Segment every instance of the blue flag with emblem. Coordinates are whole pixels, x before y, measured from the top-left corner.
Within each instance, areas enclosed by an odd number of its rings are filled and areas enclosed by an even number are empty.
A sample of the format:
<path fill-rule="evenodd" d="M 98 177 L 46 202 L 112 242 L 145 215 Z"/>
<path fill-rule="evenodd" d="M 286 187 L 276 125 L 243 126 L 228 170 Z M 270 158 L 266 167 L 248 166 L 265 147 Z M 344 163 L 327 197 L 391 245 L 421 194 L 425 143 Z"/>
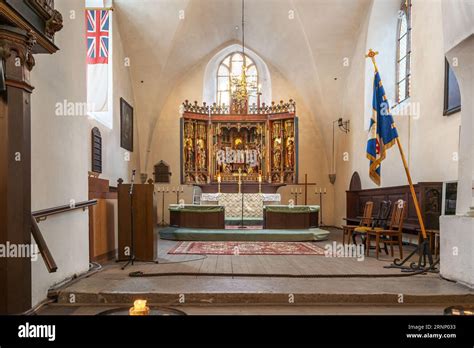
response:
<path fill-rule="evenodd" d="M 370 123 L 369 133 L 367 145 L 367 157 L 370 161 L 369 175 L 376 185 L 380 185 L 381 181 L 381 162 L 385 159 L 387 150 L 395 144 L 398 135 L 383 86 L 378 70 L 376 71 L 374 79 L 373 92 L 373 99 L 372 103 L 373 111 Z"/>

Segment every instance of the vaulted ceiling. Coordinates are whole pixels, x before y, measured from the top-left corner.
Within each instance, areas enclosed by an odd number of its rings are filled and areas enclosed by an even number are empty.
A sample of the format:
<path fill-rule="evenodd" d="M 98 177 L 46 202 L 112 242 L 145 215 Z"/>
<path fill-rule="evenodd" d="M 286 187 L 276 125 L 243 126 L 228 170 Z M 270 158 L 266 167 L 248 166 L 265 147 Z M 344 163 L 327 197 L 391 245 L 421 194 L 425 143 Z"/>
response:
<path fill-rule="evenodd" d="M 340 116 L 342 106 L 340 93 L 349 69 L 343 67 L 343 57 L 351 57 L 363 22 L 368 14 L 371 0 L 246 0 L 246 45 L 259 55 L 270 65 L 279 70 L 284 77 L 291 82 L 310 109 L 315 123 L 320 129 L 326 145 L 330 144 L 331 136 L 325 129 L 329 130 L 333 120 Z M 126 54 L 131 58 L 131 71 L 135 97 L 137 115 L 143 120 L 140 132 L 141 154 L 148 150 L 160 112 L 173 86 L 195 65 L 212 56 L 215 52 L 231 43 L 240 42 L 241 0 L 115 0 L 114 5 Z M 294 11 L 294 19 L 289 19 L 290 11 Z M 180 20 L 180 13 L 184 15 L 184 20 Z"/>

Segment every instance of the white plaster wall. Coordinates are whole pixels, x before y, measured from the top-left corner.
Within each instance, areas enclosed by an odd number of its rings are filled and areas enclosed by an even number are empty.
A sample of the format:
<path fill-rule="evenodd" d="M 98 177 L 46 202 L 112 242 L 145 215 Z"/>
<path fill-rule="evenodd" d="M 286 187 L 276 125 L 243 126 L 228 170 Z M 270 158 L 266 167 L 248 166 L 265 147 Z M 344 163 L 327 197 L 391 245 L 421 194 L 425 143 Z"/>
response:
<path fill-rule="evenodd" d="M 458 188 L 456 216 L 441 216 L 440 221 L 441 255 L 441 275 L 445 278 L 459 282 L 474 288 L 474 255 L 473 251 L 474 245 L 474 220 L 472 214 L 473 193 L 472 189 L 473 175 L 473 159 L 474 149 L 472 140 L 474 105 L 472 98 L 474 94 L 474 0 L 463 0 L 457 1 L 445 0 L 443 4 L 444 48 L 449 61 L 458 77 L 461 93 L 462 106 L 461 115 L 461 134 L 458 175 Z M 464 216 L 466 213 L 471 216 Z"/>
<path fill-rule="evenodd" d="M 96 124 L 100 128 L 103 136 L 104 178 L 111 179 L 111 186 L 118 177 L 127 178 L 130 163 L 123 160 L 123 151 L 120 147 L 119 97 L 124 96 L 133 106 L 134 100 L 128 77 L 128 71 L 119 63 L 123 56 L 119 33 L 115 33 L 114 55 L 118 58 L 114 61 L 114 129 L 109 130 L 84 115 L 68 116 L 55 116 L 56 103 L 64 101 L 82 103 L 86 102 L 86 47 L 84 37 L 84 0 L 56 0 L 55 5 L 64 16 L 64 28 L 56 35 L 56 43 L 61 50 L 53 55 L 36 55 L 37 64 L 32 73 L 32 83 L 35 88 L 32 98 L 32 211 L 67 204 L 73 199 L 77 202 L 88 200 L 88 172 L 91 167 L 90 145 L 91 139 L 90 131 Z M 39 225 L 45 239 L 58 266 L 58 272 L 49 274 L 41 257 L 32 265 L 32 287 L 33 305 L 46 298 L 47 290 L 52 286 L 74 275 L 87 271 L 89 263 L 89 240 L 88 211 L 78 210 L 74 212 L 50 217 Z M 69 17 L 74 10 L 75 20 Z M 133 155 L 131 163 L 136 164 Z"/>
<path fill-rule="evenodd" d="M 111 129 L 98 122 L 94 119 L 89 118 L 90 128 L 99 127 L 103 141 L 103 172 L 99 178 L 110 180 L 110 186 L 117 186 L 117 180 L 121 178 L 127 181 L 131 174 L 131 169 L 136 169 L 138 179 L 139 171 L 139 137 L 137 123 L 137 114 L 134 115 L 134 151 L 128 157 L 127 150 L 120 148 L 120 98 L 124 98 L 132 107 L 135 107 L 135 102 L 133 90 L 130 80 L 130 68 L 127 63 L 126 58 L 128 58 L 124 50 L 122 42 L 118 18 L 114 15 L 113 22 L 113 128 Z M 89 152 L 91 147 L 91 142 L 87 141 Z M 89 170 L 91 170 L 91 160 L 89 157 Z"/>
<path fill-rule="evenodd" d="M 344 223 L 342 219 L 346 216 L 346 190 L 348 190 L 353 171 L 359 171 L 361 178 L 363 187 L 368 185 L 368 174 L 364 175 L 369 169 L 363 169 L 361 163 L 365 162 L 365 148 L 361 139 L 367 139 L 367 131 L 365 130 L 364 119 L 366 104 L 364 96 L 366 80 L 368 81 L 366 74 L 366 41 L 369 22 L 369 16 L 367 16 L 362 24 L 358 40 L 354 43 L 355 47 L 349 68 L 350 70 L 347 80 L 348 81 L 344 92 L 344 111 L 341 116 L 350 121 L 351 133 L 345 134 L 336 129 L 335 137 L 336 141 L 336 181 L 334 187 L 335 193 L 334 208 L 335 221 L 336 225 Z M 347 160 L 344 160 L 344 155 L 348 155 Z M 368 74 L 373 77 L 373 73 Z"/>
<path fill-rule="evenodd" d="M 440 221 L 441 238 L 440 243 L 440 255 L 441 259 L 440 268 L 440 272 L 442 276 L 454 281 L 457 281 L 474 288 L 474 218 L 465 216 L 441 216 Z"/>
<path fill-rule="evenodd" d="M 442 3 L 444 35 L 444 43 L 445 51 L 448 51 L 474 32 L 474 0 L 443 0 Z"/>
<path fill-rule="evenodd" d="M 472 65 L 474 58 L 472 51 L 472 38 L 474 34 L 474 1 L 470 0 L 461 0 L 457 1 L 445 0 L 442 4 L 443 11 L 442 15 L 444 34 L 444 49 L 449 62 L 457 75 L 461 93 L 462 106 L 461 115 L 462 122 L 458 173 L 459 177 L 458 193 L 457 198 L 457 214 L 464 214 L 469 210 L 473 203 L 472 183 L 474 176 L 473 165 L 472 128 L 472 124 L 473 70 Z"/>
<path fill-rule="evenodd" d="M 345 192 L 349 187 L 350 179 L 354 171 L 359 171 L 363 189 L 376 187 L 369 178 L 368 172 L 369 162 L 365 156 L 367 137 L 365 122 L 371 113 L 373 78 L 373 67 L 371 62 L 364 57 L 370 47 L 380 53 L 376 58 L 388 99 L 391 101 L 392 109 L 402 145 L 409 164 L 413 182 L 455 180 L 457 176 L 457 163 L 453 154 L 458 151 L 460 118 L 458 113 L 448 117 L 443 117 L 444 63 L 443 34 L 441 0 L 413 0 L 412 13 L 412 74 L 411 97 L 399 107 L 393 107 L 395 96 L 395 74 L 397 15 L 400 4 L 399 0 L 374 0 L 366 27 L 360 34 L 356 49 L 352 58 L 351 71 L 346 92 L 346 117 L 351 118 L 351 132 L 346 136 L 342 134 L 338 143 L 336 197 L 336 220 L 342 223 L 345 215 Z M 397 146 L 388 151 L 386 160 L 382 163 L 382 187 L 406 185 L 407 181 Z M 342 152 L 349 153 L 349 162 L 342 161 Z M 361 109 L 361 101 L 365 102 Z"/>

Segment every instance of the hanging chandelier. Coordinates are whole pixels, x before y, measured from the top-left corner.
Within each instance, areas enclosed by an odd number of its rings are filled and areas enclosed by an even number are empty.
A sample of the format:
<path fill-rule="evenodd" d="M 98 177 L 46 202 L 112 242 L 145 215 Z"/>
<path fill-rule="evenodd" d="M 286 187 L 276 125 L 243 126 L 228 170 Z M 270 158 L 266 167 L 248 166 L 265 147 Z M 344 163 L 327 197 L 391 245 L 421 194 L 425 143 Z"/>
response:
<path fill-rule="evenodd" d="M 242 0 L 242 56 L 243 62 L 241 75 L 232 77 L 232 102 L 234 111 L 246 111 L 248 106 L 249 89 L 256 89 L 257 87 L 255 82 L 248 83 L 247 78 L 247 71 L 245 49 L 245 0 Z"/>

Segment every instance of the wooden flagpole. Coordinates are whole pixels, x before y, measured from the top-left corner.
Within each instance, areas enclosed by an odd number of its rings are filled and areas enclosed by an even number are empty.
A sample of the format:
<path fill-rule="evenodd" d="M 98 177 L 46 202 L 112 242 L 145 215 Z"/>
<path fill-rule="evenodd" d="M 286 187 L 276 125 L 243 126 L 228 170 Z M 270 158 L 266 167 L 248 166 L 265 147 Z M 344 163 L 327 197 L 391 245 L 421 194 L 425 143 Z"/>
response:
<path fill-rule="evenodd" d="M 397 137 L 396 140 L 400 153 L 406 174 L 408 181 L 417 216 L 420 226 L 424 242 L 427 240 L 427 236 L 418 200 L 415 191 L 408 166 L 404 153 L 403 149 L 400 142 L 399 137 Z M 377 65 L 375 61 L 375 57 L 378 53 L 369 48 L 369 51 L 365 58 L 371 58 L 373 64 L 376 72 L 378 72 Z"/>

